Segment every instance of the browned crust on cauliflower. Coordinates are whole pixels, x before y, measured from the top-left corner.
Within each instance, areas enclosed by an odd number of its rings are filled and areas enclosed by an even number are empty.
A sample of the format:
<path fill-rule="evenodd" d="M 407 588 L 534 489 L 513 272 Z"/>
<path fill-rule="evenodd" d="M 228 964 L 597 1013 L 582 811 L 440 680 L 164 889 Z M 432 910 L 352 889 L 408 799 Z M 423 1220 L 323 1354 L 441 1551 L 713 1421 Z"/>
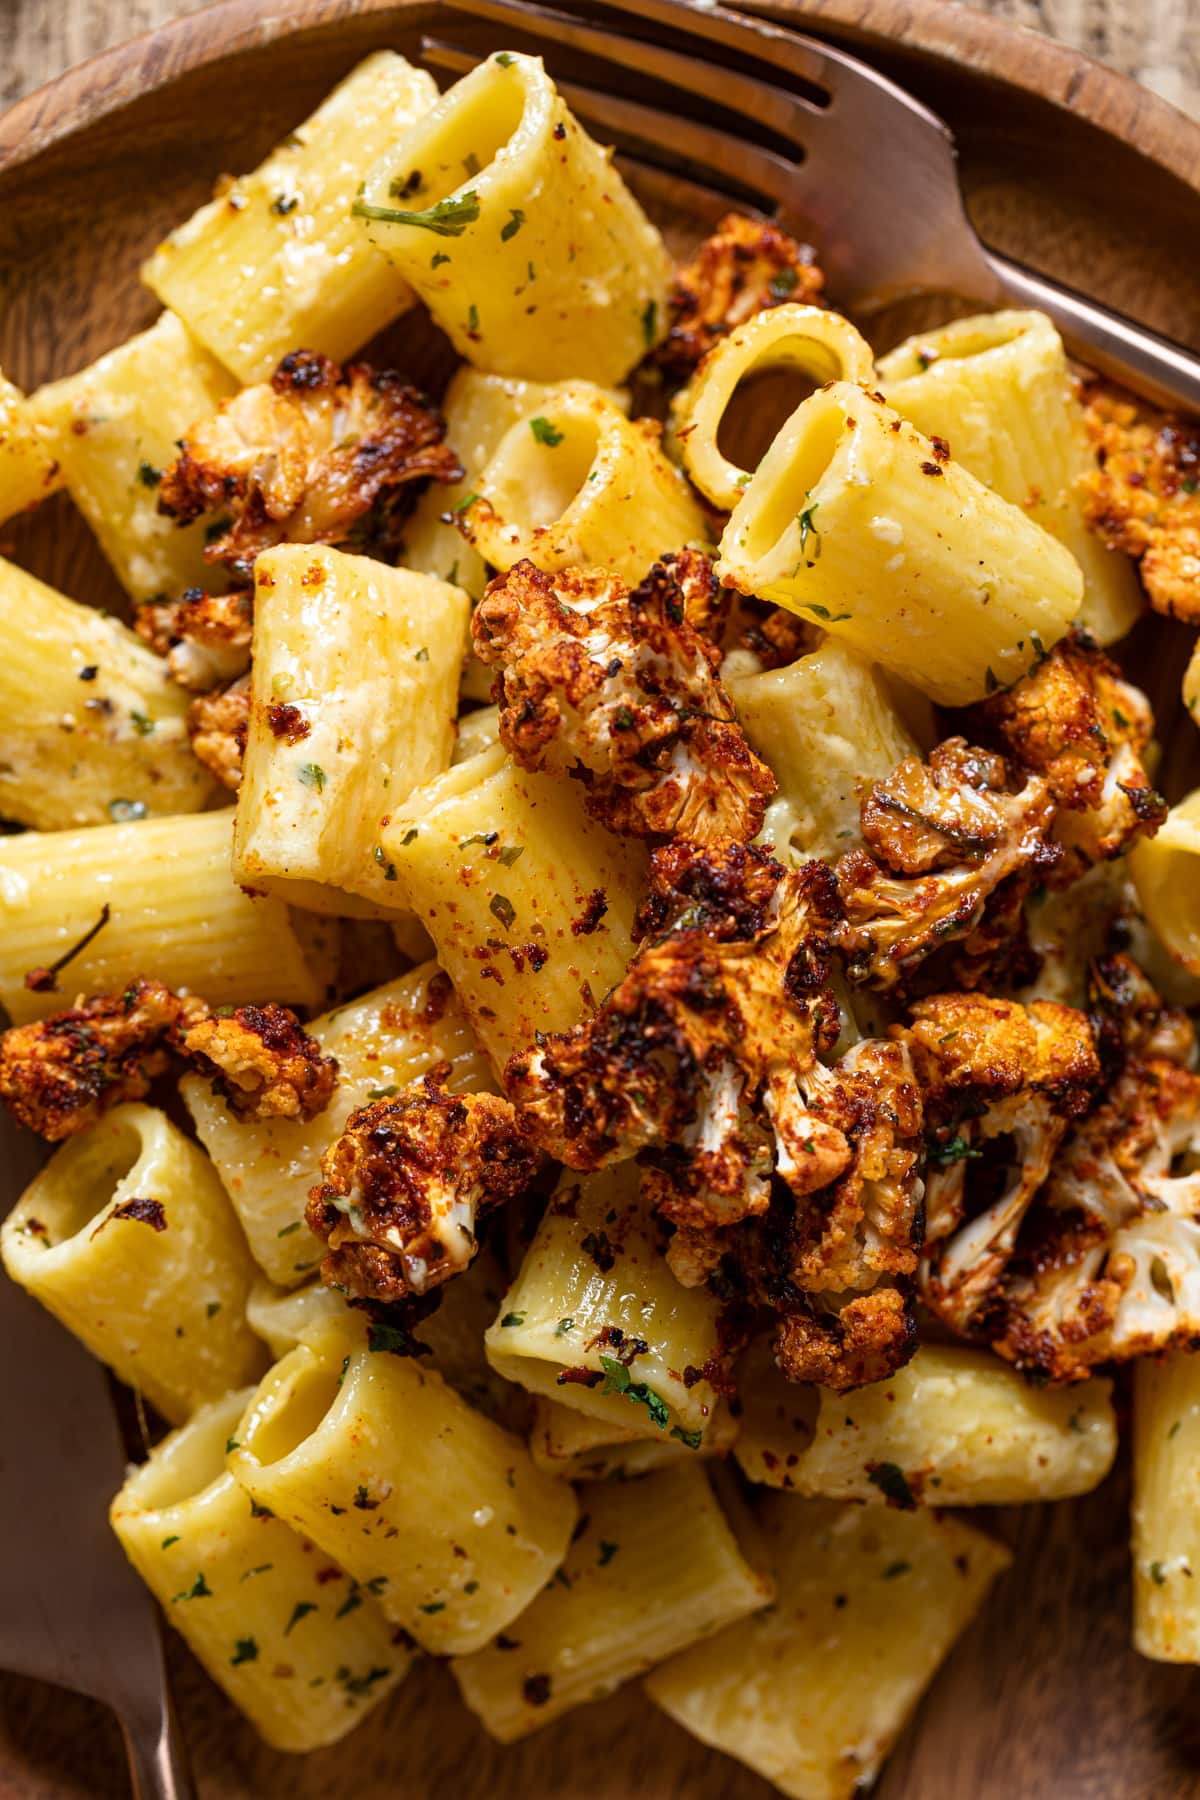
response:
<path fill-rule="evenodd" d="M 1084 634 L 1078 631 L 1061 640 L 1034 670 L 1011 688 L 982 703 L 975 711 L 985 730 L 993 732 L 1016 765 L 1045 779 L 1060 811 L 1052 837 L 1066 852 L 1052 878 L 1057 884 L 1076 880 L 1095 864 L 1123 854 L 1139 836 L 1153 836 L 1166 816 L 1166 803 L 1154 789 L 1142 759 L 1153 733 L 1154 719 L 1144 693 L 1123 679 L 1117 666 Z"/>
<path fill-rule="evenodd" d="M 446 1070 L 441 1068 L 392 1098 L 376 1101 L 351 1115 L 344 1132 L 322 1156 L 323 1180 L 311 1190 L 306 1215 L 311 1230 L 328 1245 L 321 1269 L 322 1280 L 353 1298 L 389 1302 L 430 1291 L 467 1266 L 477 1248 L 475 1225 L 478 1215 L 527 1191 L 543 1160 L 520 1131 L 511 1104 L 492 1094 L 451 1095 L 444 1087 Z"/>
<path fill-rule="evenodd" d="M 412 483 L 430 478 L 449 483 L 463 474 L 456 455 L 443 442 L 444 420 L 400 375 L 359 362 L 343 368 L 317 352 L 298 350 L 283 358 L 269 382 L 246 388 L 186 433 L 181 453 L 162 475 L 158 508 L 183 524 L 209 513 L 230 521 L 205 549 L 205 556 L 247 576 L 259 552 L 281 542 L 352 544 L 357 529 L 373 509 L 389 513 Z M 393 520 L 378 521 L 385 540 Z"/>
<path fill-rule="evenodd" d="M 1108 545 L 1140 560 L 1140 576 L 1151 604 L 1158 612 L 1200 624 L 1200 422 L 1165 414 L 1124 391 L 1095 380 L 1084 390 L 1085 421 L 1099 466 L 1083 478 L 1085 513 L 1091 526 Z"/>
<path fill-rule="evenodd" d="M 586 810 L 616 832 L 643 837 L 681 837 L 702 843 L 720 837 L 750 838 L 759 831 L 775 779 L 748 745 L 716 670 L 720 652 L 687 622 L 688 597 L 666 561 L 633 593 L 615 574 L 570 570 L 550 576 L 524 560 L 491 583 L 475 613 L 472 630 L 477 653 L 499 673 L 494 692 L 500 705 L 500 738 L 522 767 L 576 777 L 584 784 Z"/>
<path fill-rule="evenodd" d="M 917 1347 L 917 1329 L 910 1302 L 900 1287 L 882 1287 L 873 1292 L 854 1296 L 834 1312 L 815 1305 L 811 1311 L 793 1310 L 778 1325 L 774 1346 L 778 1367 L 790 1381 L 815 1384 L 842 1393 L 888 1378 L 911 1359 Z"/>
<path fill-rule="evenodd" d="M 18 1122 L 54 1143 L 91 1127 L 112 1105 L 143 1098 L 153 1079 L 168 1067 L 170 1050 L 180 1053 L 213 1083 L 239 1117 L 253 1119 L 284 1117 L 311 1119 L 326 1105 L 337 1080 L 337 1060 L 325 1056 L 289 1010 L 280 1006 L 248 1007 L 214 1013 L 200 997 L 175 994 L 158 981 L 138 979 L 119 994 L 93 996 L 43 1020 L 13 1028 L 0 1035 L 0 1096 Z"/>
<path fill-rule="evenodd" d="M 252 703 L 250 680 L 248 674 L 221 692 L 198 695 L 188 708 L 187 725 L 192 752 L 200 763 L 227 789 L 235 792 L 240 788 Z"/>
<path fill-rule="evenodd" d="M 700 246 L 692 262 L 677 268 L 670 300 L 670 326 L 666 337 L 653 354 L 653 360 L 673 377 L 689 375 L 717 340 L 761 311 L 786 303 L 818 304 L 825 279 L 816 264 L 814 250 L 791 237 L 772 224 L 730 212 Z"/>
<path fill-rule="evenodd" d="M 253 628 L 253 592 L 247 587 L 216 596 L 192 587 L 177 601 L 151 601 L 139 606 L 134 627 L 151 649 L 167 659 L 172 678 L 182 687 L 202 694 L 232 682 L 248 671 Z"/>

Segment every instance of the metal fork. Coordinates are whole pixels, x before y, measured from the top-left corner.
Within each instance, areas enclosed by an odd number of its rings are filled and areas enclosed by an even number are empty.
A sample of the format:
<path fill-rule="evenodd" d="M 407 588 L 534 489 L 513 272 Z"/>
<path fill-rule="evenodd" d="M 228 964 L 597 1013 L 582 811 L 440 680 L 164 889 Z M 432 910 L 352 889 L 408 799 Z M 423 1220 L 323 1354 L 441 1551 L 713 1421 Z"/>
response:
<path fill-rule="evenodd" d="M 798 33 L 700 0 L 599 0 L 587 19 L 521 0 L 452 0 L 452 10 L 497 23 L 556 46 L 554 73 L 566 100 L 580 116 L 638 159 L 691 177 L 815 237 L 832 292 L 845 308 L 862 316 L 908 293 L 953 294 L 982 304 L 1039 308 L 1053 319 L 1072 354 L 1159 404 L 1200 412 L 1200 357 L 1146 327 L 1001 255 L 979 239 L 965 211 L 951 133 L 941 120 L 901 88 L 850 55 Z M 474 52 L 436 38 L 423 41 L 426 61 L 459 73 L 483 59 Z M 668 29 L 670 43 L 637 35 L 613 22 L 612 14 Z M 738 134 L 694 113 L 697 101 L 726 115 Z M 880 146 L 886 146 L 886 169 L 880 172 Z M 640 99 L 618 91 L 635 84 Z"/>

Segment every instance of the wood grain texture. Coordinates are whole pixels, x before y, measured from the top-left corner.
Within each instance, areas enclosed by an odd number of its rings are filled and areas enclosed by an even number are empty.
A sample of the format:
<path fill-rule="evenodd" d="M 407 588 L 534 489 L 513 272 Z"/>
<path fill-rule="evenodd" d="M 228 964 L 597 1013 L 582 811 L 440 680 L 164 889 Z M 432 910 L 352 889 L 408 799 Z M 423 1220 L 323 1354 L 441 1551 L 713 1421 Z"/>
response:
<path fill-rule="evenodd" d="M 165 228 L 203 197 L 220 170 L 250 166 L 361 54 L 382 43 L 410 52 L 438 15 L 434 4 L 371 0 L 232 0 L 156 39 L 109 56 L 0 120 L 0 363 L 29 384 L 73 369 L 148 321 L 154 308 L 135 280 L 138 261 Z M 1200 346 L 1200 131 L 1146 95 L 1041 38 L 1012 34 L 967 8 L 917 0 L 807 0 L 771 9 L 857 46 L 943 111 L 957 131 L 970 204 L 985 233 L 1004 248 L 1138 312 L 1152 323 Z M 1127 1479 L 1120 1471 L 1096 1494 L 1076 1505 L 1010 1510 L 987 1522 L 1015 1546 L 1017 1563 L 930 1692 L 883 1778 L 882 1800 L 1200 1800 L 1200 1675 L 1139 1661 L 1128 1647 Z M 173 1639 L 177 1701 L 205 1800 L 541 1800 L 585 1791 L 593 1800 L 768 1800 L 767 1785 L 691 1741 L 630 1690 L 499 1753 L 455 1701 L 445 1671 L 425 1666 L 342 1749 L 291 1760 L 264 1749 Z M 114 1800 L 128 1792 L 118 1731 L 101 1709 L 26 1681 L 0 1681 L 0 1794 L 7 1800 Z M 22 87 L 40 55 L 70 56 L 111 34 L 184 9 L 172 0 L 0 0 L 0 66 Z M 61 496 L 34 519 L 4 531 L 5 549 L 83 598 L 120 603 L 87 534 Z M 680 242 L 704 225 L 679 189 L 658 182 L 646 199 Z M 1044 2 L 1040 13 L 1095 19 L 1106 6 Z M 1163 699 L 1178 685 L 1159 633 L 1157 665 Z M 0 1478 L 20 1481 L 19 1462 Z"/>

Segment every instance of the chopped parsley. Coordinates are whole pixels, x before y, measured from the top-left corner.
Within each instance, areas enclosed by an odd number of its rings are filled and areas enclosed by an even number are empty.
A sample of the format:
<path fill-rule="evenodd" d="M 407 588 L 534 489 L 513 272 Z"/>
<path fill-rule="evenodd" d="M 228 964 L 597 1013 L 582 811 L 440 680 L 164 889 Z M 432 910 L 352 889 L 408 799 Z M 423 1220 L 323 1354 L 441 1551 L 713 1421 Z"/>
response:
<path fill-rule="evenodd" d="M 468 311 L 467 330 L 469 335 L 473 335 L 478 333 L 479 325 L 479 314 L 477 306 L 472 302 Z"/>
<path fill-rule="evenodd" d="M 362 1603 L 362 1595 L 356 1583 L 351 1589 L 346 1598 L 334 1614 L 335 1619 L 340 1619 L 357 1609 Z"/>
<path fill-rule="evenodd" d="M 520 845 L 502 847 L 498 852 L 498 860 L 506 867 L 512 867 L 515 863 L 524 853 L 524 846 Z"/>
<path fill-rule="evenodd" d="M 525 1321 L 525 1313 L 509 1312 L 504 1315 L 500 1321 L 501 1328 L 512 1328 L 522 1326 Z"/>
<path fill-rule="evenodd" d="M 257 1660 L 259 1652 L 256 1640 L 252 1637 L 235 1639 L 235 1653 L 230 1659 L 232 1665 L 236 1666 L 242 1663 Z"/>
<path fill-rule="evenodd" d="M 901 1560 L 889 1564 L 883 1571 L 883 1579 L 887 1580 L 894 1579 L 910 1571 L 912 1565 L 907 1561 Z"/>
<path fill-rule="evenodd" d="M 139 464 L 137 473 L 139 482 L 144 486 L 151 489 L 158 487 L 162 479 L 162 471 L 146 460 L 142 460 Z"/>
<path fill-rule="evenodd" d="M 516 911 L 510 900 L 504 894 L 496 893 L 492 898 L 489 904 L 489 910 L 503 925 L 506 930 L 511 930 L 516 918 Z"/>
<path fill-rule="evenodd" d="M 702 1435 L 701 1430 L 688 1430 L 678 1425 L 671 1426 L 670 1436 L 679 1440 L 689 1449 L 695 1451 L 701 1447 Z"/>
<path fill-rule="evenodd" d="M 665 1431 L 669 1421 L 669 1408 L 663 1398 L 645 1383 L 633 1381 L 628 1368 L 616 1359 L 601 1355 L 600 1361 L 605 1378 L 600 1394 L 616 1393 L 622 1395 L 635 1404 L 644 1406 L 653 1424 Z"/>
<path fill-rule="evenodd" d="M 130 716 L 134 730 L 140 736 L 147 736 L 155 730 L 155 721 L 143 712 L 135 709 L 131 711 Z"/>
<path fill-rule="evenodd" d="M 499 66 L 506 68 L 511 67 L 516 59 L 510 53 L 504 52 L 500 52 L 495 55 L 493 59 Z"/>
<path fill-rule="evenodd" d="M 1149 1566 L 1149 1576 L 1156 1585 L 1163 1585 L 1167 1579 L 1164 1564 L 1157 1560 L 1151 1562 Z"/>
<path fill-rule="evenodd" d="M 885 1461 L 876 1464 L 868 1470 L 868 1480 L 879 1489 L 889 1504 L 904 1510 L 913 1510 L 916 1506 L 916 1501 L 908 1481 L 900 1467 L 895 1462 Z"/>
<path fill-rule="evenodd" d="M 286 216 L 295 210 L 299 204 L 299 196 L 280 193 L 274 196 L 270 203 L 270 211 L 279 216 Z"/>
<path fill-rule="evenodd" d="M 292 1628 L 306 1616 L 317 1610 L 317 1603 L 302 1601 L 296 1604 L 284 1632 L 285 1637 L 290 1634 Z"/>
<path fill-rule="evenodd" d="M 834 623 L 849 620 L 853 615 L 847 612 L 836 614 L 831 614 L 828 608 L 817 603 L 805 602 L 806 608 L 827 623 Z"/>
<path fill-rule="evenodd" d="M 600 1539 L 598 1546 L 598 1566 L 602 1568 L 606 1566 L 618 1552 L 621 1547 L 618 1543 Z"/>
<path fill-rule="evenodd" d="M 367 1095 L 368 1100 L 374 1101 L 395 1096 L 399 1091 L 397 1084 L 388 1084 L 388 1085 L 368 1090 Z"/>
<path fill-rule="evenodd" d="M 327 778 L 324 769 L 318 764 L 310 762 L 302 765 L 298 772 L 298 778 L 302 784 L 314 789 L 319 794 L 324 792 Z"/>
<path fill-rule="evenodd" d="M 181 1540 L 179 1534 L 172 1534 L 163 1539 L 160 1547 L 164 1550 Z"/>
<path fill-rule="evenodd" d="M 820 533 L 814 522 L 814 516 L 820 502 L 811 502 L 811 495 L 806 493 L 806 498 L 810 499 L 810 504 L 798 514 L 797 521 L 800 527 L 800 547 L 802 555 L 806 553 L 809 537 L 815 540 L 811 560 L 815 561 L 820 555 L 821 542 Z M 812 610 L 818 610 L 815 606 Z"/>
<path fill-rule="evenodd" d="M 396 881 L 398 877 L 394 863 L 388 860 L 381 846 L 376 845 L 373 853 L 375 862 L 384 870 L 384 879 L 389 882 Z"/>
<path fill-rule="evenodd" d="M 432 1354 L 431 1347 L 416 1340 L 410 1332 L 402 1326 L 376 1322 L 370 1325 L 368 1333 L 368 1349 L 373 1352 L 386 1353 L 407 1357 L 415 1357 Z"/>
<path fill-rule="evenodd" d="M 508 221 L 501 229 L 500 236 L 502 241 L 507 242 L 514 238 L 525 223 L 525 212 L 518 208 L 510 209 L 510 216 Z"/>
<path fill-rule="evenodd" d="M 769 294 L 774 302 L 779 303 L 784 301 L 794 292 L 799 280 L 796 270 L 792 268 L 782 268 L 771 280 L 768 285 Z"/>
<path fill-rule="evenodd" d="M 451 259 L 447 253 L 438 251 L 434 253 L 431 262 L 431 269 L 436 270 L 440 265 L 449 263 Z"/>
<path fill-rule="evenodd" d="M 374 205 L 359 198 L 351 209 L 357 216 L 426 229 L 441 237 L 457 237 L 462 235 L 468 225 L 475 223 L 480 215 L 480 206 L 476 192 L 472 190 L 461 196 L 451 196 L 426 209 L 414 211 Z"/>
<path fill-rule="evenodd" d="M 173 1597 L 173 1603 L 182 1600 L 189 1600 L 200 1597 L 210 1597 L 212 1592 L 207 1583 L 204 1575 L 201 1571 L 196 1577 L 190 1590 L 185 1590 Z"/>
<path fill-rule="evenodd" d="M 530 420 L 530 428 L 535 440 L 547 447 L 555 447 L 563 441 L 564 434 L 543 416 L 536 416 Z"/>
<path fill-rule="evenodd" d="M 423 1613 L 429 1615 L 433 1615 L 445 1610 L 445 1602 L 433 1602 L 425 1604 L 421 1604 L 418 1609 Z"/>
<path fill-rule="evenodd" d="M 928 1161 L 943 1165 L 966 1159 L 976 1159 L 982 1156 L 982 1151 L 974 1148 L 960 1135 L 956 1135 L 944 1143 L 930 1145 L 927 1150 Z"/>
<path fill-rule="evenodd" d="M 657 330 L 657 302 L 652 299 L 647 302 L 641 316 L 641 324 L 644 342 L 647 349 L 652 348 L 656 340 Z"/>
<path fill-rule="evenodd" d="M 277 1231 L 277 1237 L 282 1238 L 290 1235 L 300 1230 L 302 1221 L 296 1220 Z"/>
<path fill-rule="evenodd" d="M 573 1329 L 575 1321 L 573 1317 L 568 1316 L 558 1319 L 555 1330 L 555 1336 L 560 1337 L 566 1335 L 569 1331 Z"/>

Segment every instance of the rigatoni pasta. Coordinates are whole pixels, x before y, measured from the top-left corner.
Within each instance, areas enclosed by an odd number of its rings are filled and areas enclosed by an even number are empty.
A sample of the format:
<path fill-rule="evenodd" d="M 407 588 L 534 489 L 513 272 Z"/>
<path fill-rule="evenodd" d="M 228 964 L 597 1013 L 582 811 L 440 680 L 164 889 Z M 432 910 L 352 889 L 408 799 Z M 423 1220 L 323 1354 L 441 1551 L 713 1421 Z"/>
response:
<path fill-rule="evenodd" d="M 358 208 L 373 238 L 415 289 L 466 361 L 502 375 L 549 381 L 577 375 L 605 384 L 620 382 L 664 331 L 670 266 L 664 244 L 604 152 L 587 136 L 559 97 L 539 58 L 501 51 L 459 82 L 385 154 L 368 175 Z"/>
<path fill-rule="evenodd" d="M 378 51 L 359 64 L 256 170 L 233 181 L 166 238 L 144 265 L 141 278 L 229 370 L 246 384 L 266 380 L 283 355 L 301 346 L 342 360 L 413 303 L 411 289 L 385 256 L 371 244 L 350 212 L 364 166 L 435 103 L 438 91 L 431 77 L 392 51 Z"/>
<path fill-rule="evenodd" d="M 265 1349 L 245 1323 L 245 1305 L 253 1271 L 249 1255 L 215 1171 L 202 1152 L 158 1109 L 134 1104 L 115 1107 L 88 1132 L 61 1146 L 26 1190 L 0 1230 L 0 1248 L 7 1271 L 122 1378 L 141 1391 L 167 1419 L 178 1424 L 197 1406 L 255 1378 L 265 1365 Z"/>
<path fill-rule="evenodd" d="M 1200 789 L 1196 789 L 1173 807 L 1154 839 L 1140 841 L 1132 851 L 1129 864 L 1140 905 L 1150 925 L 1172 956 L 1192 974 L 1200 974 Z"/>
<path fill-rule="evenodd" d="M 396 1686 L 411 1665 L 412 1653 L 403 1635 L 387 1622 L 372 1594 L 321 1555 L 311 1543 L 268 1512 L 254 1508 L 225 1467 L 226 1447 L 254 1390 L 245 1388 L 210 1403 L 156 1446 L 147 1461 L 130 1474 L 109 1510 L 112 1525 L 129 1559 L 214 1680 L 251 1720 L 265 1740 L 278 1750 L 306 1751 L 337 1742 Z"/>
<path fill-rule="evenodd" d="M 536 1467 L 574 1482 L 615 1478 L 628 1479 L 669 1464 L 687 1460 L 696 1454 L 680 1438 L 669 1436 L 644 1437 L 550 1398 L 538 1397 L 534 1403 L 534 1417 L 529 1439 L 530 1452 Z M 705 1428 L 699 1454 L 705 1457 L 724 1456 L 738 1436 L 738 1423 L 719 1400 Z"/>
<path fill-rule="evenodd" d="M 1200 1606 L 1193 1593 L 1200 1561 L 1200 1515 L 1197 1504 L 1200 1481 L 1200 1359 L 1190 1349 L 1179 1349 L 1162 1358 L 1139 1360 L 1135 1375 L 1132 1532 L 1134 1645 L 1142 1655 L 1162 1661 L 1193 1663 L 1200 1661 Z"/>
<path fill-rule="evenodd" d="M 20 390 L 0 372 L 0 522 L 36 505 L 61 485 L 61 467 L 39 439 L 25 397 Z"/>

